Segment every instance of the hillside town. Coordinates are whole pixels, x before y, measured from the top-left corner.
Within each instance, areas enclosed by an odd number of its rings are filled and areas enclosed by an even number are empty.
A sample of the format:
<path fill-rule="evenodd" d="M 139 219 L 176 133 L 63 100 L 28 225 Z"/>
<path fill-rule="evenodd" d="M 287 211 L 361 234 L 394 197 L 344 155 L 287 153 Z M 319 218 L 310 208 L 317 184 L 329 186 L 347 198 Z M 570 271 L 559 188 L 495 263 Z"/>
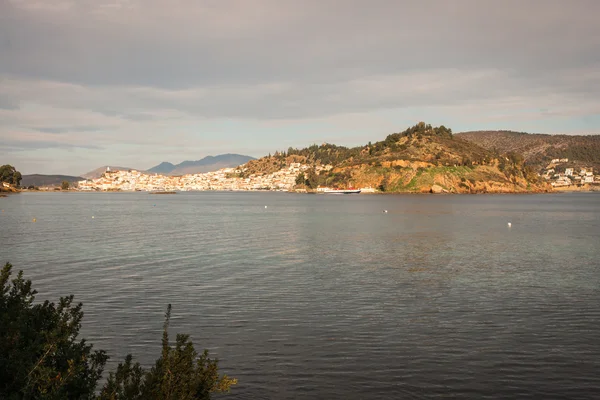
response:
<path fill-rule="evenodd" d="M 82 191 L 147 191 L 151 192 L 158 191 L 205 191 L 209 190 L 222 191 L 252 191 L 261 190 L 288 191 L 294 188 L 298 175 L 312 167 L 298 163 L 291 163 L 290 165 L 275 172 L 263 175 L 252 174 L 246 177 L 241 177 L 245 171 L 244 167 L 222 169 L 212 172 L 179 176 L 168 176 L 156 174 L 150 174 L 134 170 L 107 170 L 99 179 L 79 181 L 74 189 Z M 332 169 L 330 165 L 319 165 L 315 167 L 316 173 Z"/>
<path fill-rule="evenodd" d="M 542 175 L 542 178 L 550 183 L 553 187 L 560 188 L 575 186 L 592 185 L 600 184 L 600 175 L 594 175 L 594 171 L 592 167 L 584 167 L 576 168 L 572 166 L 571 167 L 567 167 L 569 160 L 567 157 L 562 159 L 553 159 L 544 171 Z"/>
<path fill-rule="evenodd" d="M 295 189 L 296 179 L 300 173 L 306 172 L 311 166 L 299 163 L 292 163 L 286 167 L 269 174 L 251 174 L 246 176 L 246 170 L 244 166 L 233 168 L 226 168 L 211 172 L 178 176 L 171 176 L 155 174 L 134 170 L 107 170 L 100 178 L 80 181 L 71 189 L 82 191 L 146 191 L 151 192 L 174 191 L 262 191 L 266 190 L 277 191 L 290 191 Z M 565 159 L 554 159 L 541 174 L 542 178 L 554 188 L 560 189 L 600 185 L 600 175 L 594 175 L 594 170 L 590 167 L 576 168 L 572 166 L 567 167 L 569 160 Z M 315 173 L 332 170 L 332 165 L 319 165 L 315 167 Z"/>

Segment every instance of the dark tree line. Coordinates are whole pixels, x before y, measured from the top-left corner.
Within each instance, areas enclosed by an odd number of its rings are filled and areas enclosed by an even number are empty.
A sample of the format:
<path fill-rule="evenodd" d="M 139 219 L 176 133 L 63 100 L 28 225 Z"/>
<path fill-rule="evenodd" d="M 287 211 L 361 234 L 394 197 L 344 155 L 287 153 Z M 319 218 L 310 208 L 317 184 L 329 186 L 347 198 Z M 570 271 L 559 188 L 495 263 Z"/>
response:
<path fill-rule="evenodd" d="M 452 130 L 444 126 L 434 127 L 432 125 L 421 122 L 416 125 L 402 132 L 390 134 L 382 141 L 373 143 L 369 142 L 367 145 L 354 147 L 350 148 L 327 143 L 320 145 L 314 144 L 308 147 L 302 149 L 298 149 L 290 147 L 287 151 L 276 152 L 273 157 L 284 159 L 289 156 L 295 155 L 304 157 L 308 163 L 318 163 L 334 165 L 335 166 L 345 164 L 350 165 L 364 162 L 370 158 L 375 158 L 380 156 L 387 151 L 394 153 L 405 151 L 407 146 L 397 144 L 403 137 L 414 138 L 421 138 L 429 136 L 434 136 L 443 139 L 453 139 Z"/>

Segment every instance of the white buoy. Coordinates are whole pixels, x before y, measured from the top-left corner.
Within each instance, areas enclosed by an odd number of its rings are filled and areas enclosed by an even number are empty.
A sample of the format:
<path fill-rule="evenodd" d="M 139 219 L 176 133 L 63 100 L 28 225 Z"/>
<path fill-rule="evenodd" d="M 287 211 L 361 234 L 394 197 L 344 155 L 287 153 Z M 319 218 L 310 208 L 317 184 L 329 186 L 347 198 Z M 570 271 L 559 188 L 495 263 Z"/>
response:
<path fill-rule="evenodd" d="M 385 210 L 382 212 L 387 213 L 388 213 L 388 210 Z"/>
<path fill-rule="evenodd" d="M 268 208 L 266 204 L 264 207 L 265 209 Z"/>
<path fill-rule="evenodd" d="M 508 227 L 510 228 L 512 226 L 511 222 L 508 222 Z"/>
<path fill-rule="evenodd" d="M 96 216 L 92 216 L 92 219 L 96 218 L 94 217 Z"/>

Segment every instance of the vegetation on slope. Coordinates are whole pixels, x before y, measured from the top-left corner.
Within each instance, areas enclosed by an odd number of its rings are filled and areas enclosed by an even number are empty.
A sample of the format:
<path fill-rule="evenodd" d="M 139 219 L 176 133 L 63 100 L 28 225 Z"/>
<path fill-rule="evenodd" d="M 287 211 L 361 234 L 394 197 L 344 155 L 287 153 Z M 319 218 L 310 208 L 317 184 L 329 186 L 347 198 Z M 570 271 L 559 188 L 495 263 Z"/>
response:
<path fill-rule="evenodd" d="M 315 173 L 310 169 L 297 181 L 297 185 L 313 189 L 319 185 L 331 187 L 371 187 L 387 192 L 427 192 L 436 184 L 449 192 L 501 192 L 543 190 L 547 189 L 539 180 L 536 172 L 526 166 L 524 158 L 513 152 L 502 154 L 486 149 L 472 142 L 453 135 L 451 130 L 443 126 L 435 127 L 420 121 L 420 123 L 401 132 L 390 134 L 384 140 L 352 148 L 325 143 L 321 145 L 313 145 L 303 149 L 292 148 L 247 163 L 242 176 L 271 173 L 295 162 L 313 165 L 333 165 L 331 170 L 322 172 L 316 178 L 307 179 Z"/>
<path fill-rule="evenodd" d="M 101 378 L 108 357 L 105 351 L 95 349 L 83 339 L 77 338 L 83 317 L 82 304 L 74 304 L 73 296 L 61 298 L 57 305 L 46 300 L 43 304 L 35 301 L 36 291 L 32 289 L 32 282 L 24 279 L 21 271 L 11 280 L 12 267 L 8 262 L 0 272 L 0 368 L 0 399 L 90 399 L 107 400 L 210 399 L 212 393 L 227 392 L 237 381 L 219 373 L 217 360 L 209 358 L 206 350 L 199 356 L 187 335 L 177 335 L 174 348 L 169 341 L 168 330 L 171 308 L 167 308 L 162 341 L 162 353 L 152 368 L 147 371 L 129 355 L 109 377 L 98 395 L 96 391 L 97 384 Z"/>
<path fill-rule="evenodd" d="M 553 159 L 567 158 L 573 163 L 592 166 L 600 169 L 600 135 L 564 135 L 530 134 L 522 132 L 504 131 L 473 131 L 457 134 L 460 138 L 480 146 L 486 149 L 500 154 L 504 153 L 513 152 L 522 154 L 526 163 L 538 169 L 545 166 Z"/>

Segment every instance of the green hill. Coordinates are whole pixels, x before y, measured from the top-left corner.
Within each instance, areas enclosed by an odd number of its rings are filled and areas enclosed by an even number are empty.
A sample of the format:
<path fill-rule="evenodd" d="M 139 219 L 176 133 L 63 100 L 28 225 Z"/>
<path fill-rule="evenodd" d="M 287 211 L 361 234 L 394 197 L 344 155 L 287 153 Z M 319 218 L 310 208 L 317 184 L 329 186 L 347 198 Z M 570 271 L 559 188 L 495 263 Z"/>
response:
<path fill-rule="evenodd" d="M 390 134 L 384 140 L 352 148 L 325 143 L 321 145 L 313 145 L 303 149 L 292 148 L 246 163 L 242 176 L 271 173 L 295 162 L 313 165 L 331 165 L 332 168 L 317 175 L 309 169 L 298 181 L 299 186 L 307 186 L 313 190 L 318 185 L 332 187 L 372 187 L 387 192 L 427 192 L 433 189 L 459 193 L 486 192 L 520 192 L 549 190 L 530 167 L 525 166 L 523 157 L 513 153 L 499 154 L 470 141 L 452 134 L 452 130 L 443 126 L 435 127 L 421 122 L 401 132 Z"/>

